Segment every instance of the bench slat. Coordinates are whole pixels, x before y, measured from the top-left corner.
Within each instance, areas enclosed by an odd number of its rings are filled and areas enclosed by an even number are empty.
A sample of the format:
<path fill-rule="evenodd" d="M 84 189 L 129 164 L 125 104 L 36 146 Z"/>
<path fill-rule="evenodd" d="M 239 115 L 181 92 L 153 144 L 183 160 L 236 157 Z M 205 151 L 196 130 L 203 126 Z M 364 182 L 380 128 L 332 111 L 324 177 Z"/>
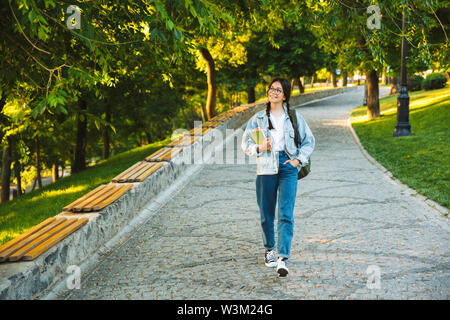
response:
<path fill-rule="evenodd" d="M 80 211 L 86 212 L 93 211 L 93 207 L 98 203 L 102 201 L 107 198 L 116 191 L 117 185 L 110 184 L 109 186 L 108 184 L 108 188 L 105 188 L 105 191 L 97 197 L 93 199 L 89 202 L 84 205 L 84 206 Z"/>
<path fill-rule="evenodd" d="M 72 209 L 73 212 L 78 212 L 82 211 L 83 208 L 87 206 L 96 199 L 100 197 L 106 192 L 112 188 L 113 188 L 112 185 L 103 185 L 103 188 L 98 192 L 92 196 L 87 198 L 83 201 L 79 203 L 75 206 Z"/>
<path fill-rule="evenodd" d="M 35 240 L 47 232 L 48 232 L 62 223 L 67 219 L 63 218 L 60 218 L 62 219 L 56 219 L 46 226 L 40 229 L 22 240 L 22 241 L 18 242 L 12 246 L 0 253 L 0 262 L 7 260 L 9 256 L 13 255 L 15 253 L 19 250 Z"/>
<path fill-rule="evenodd" d="M 45 220 L 39 224 L 33 227 L 25 233 L 21 234 L 8 242 L 0 247 L 0 253 L 1 253 L 7 249 L 11 248 L 14 245 L 25 239 L 34 233 L 56 220 L 56 218 L 52 217 Z"/>
<path fill-rule="evenodd" d="M 162 148 L 156 151 L 146 158 L 147 159 L 158 158 L 168 150 L 171 150 L 166 148 Z"/>
<path fill-rule="evenodd" d="M 101 185 L 84 195 L 62 209 L 64 211 L 70 211 L 78 204 L 90 197 L 94 195 L 103 189 L 105 185 Z"/>
<path fill-rule="evenodd" d="M 76 221 L 57 233 L 52 236 L 48 239 L 33 249 L 29 251 L 23 256 L 23 260 L 29 261 L 34 259 L 65 238 L 80 228 L 87 223 L 89 219 L 85 218 L 80 219 L 74 219 Z"/>
<path fill-rule="evenodd" d="M 160 162 L 158 162 L 140 176 L 137 178 L 137 182 L 141 182 L 143 181 L 152 174 L 164 165 L 164 163 Z"/>
<path fill-rule="evenodd" d="M 132 185 L 126 185 L 119 188 L 118 189 L 118 190 L 108 198 L 99 203 L 97 203 L 93 208 L 92 207 L 93 211 L 97 211 L 101 210 L 112 203 L 118 199 L 127 192 L 134 186 Z"/>
<path fill-rule="evenodd" d="M 172 148 L 168 148 L 163 151 L 164 152 L 159 152 L 157 155 L 153 154 L 145 158 L 146 161 L 151 162 L 169 161 L 183 150 L 183 148 L 178 147 L 174 147 Z"/>
<path fill-rule="evenodd" d="M 29 243 L 8 257 L 9 262 L 10 261 L 17 261 L 21 259 L 26 253 L 36 247 L 43 242 L 61 230 L 65 228 L 69 225 L 75 222 L 76 219 L 64 219 L 64 221 L 53 228 L 44 233 L 33 241 Z M 62 218 L 60 219 L 56 219 L 58 220 L 62 220 Z"/>
<path fill-rule="evenodd" d="M 201 132 L 197 132 L 200 131 L 196 128 L 192 129 L 187 133 L 184 134 L 184 136 L 189 135 L 200 135 L 200 136 L 202 135 L 206 132 L 212 129 L 207 127 L 202 127 Z"/>
<path fill-rule="evenodd" d="M 143 162 L 139 168 L 137 169 L 136 170 L 133 174 L 129 176 L 128 181 L 131 182 L 135 182 L 139 176 L 145 172 L 145 171 L 149 170 L 152 165 L 152 164 L 147 162 Z"/>
<path fill-rule="evenodd" d="M 169 150 L 171 151 L 163 155 L 165 156 L 160 157 L 161 160 L 166 161 L 172 160 L 172 158 L 179 154 L 182 150 L 182 148 L 176 147 Z"/>
<path fill-rule="evenodd" d="M 131 170 L 127 170 L 129 171 L 124 175 L 123 175 L 116 181 L 120 183 L 129 181 L 131 176 L 133 176 L 137 171 L 141 170 L 142 165 L 143 161 L 140 161 L 133 166 Z"/>
<path fill-rule="evenodd" d="M 118 175 L 112 179 L 112 182 L 118 182 L 123 176 L 127 174 L 132 170 L 139 165 L 139 162 L 135 164 L 134 165 L 127 169 L 123 172 Z"/>

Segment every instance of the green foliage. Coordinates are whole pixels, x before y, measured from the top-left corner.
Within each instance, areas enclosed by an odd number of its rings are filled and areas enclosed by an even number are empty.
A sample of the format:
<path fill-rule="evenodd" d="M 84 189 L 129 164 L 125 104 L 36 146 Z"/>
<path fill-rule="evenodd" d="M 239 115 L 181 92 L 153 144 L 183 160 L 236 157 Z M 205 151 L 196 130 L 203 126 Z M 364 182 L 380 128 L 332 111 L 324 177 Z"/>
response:
<path fill-rule="evenodd" d="M 426 76 L 425 80 L 423 80 L 423 89 L 428 90 L 430 90 L 444 88 L 446 84 L 447 80 L 447 78 L 440 73 L 431 73 Z"/>
<path fill-rule="evenodd" d="M 417 91 L 422 89 L 422 83 L 424 79 L 425 78 L 420 75 L 414 75 L 408 78 L 407 87 L 408 91 Z"/>
<path fill-rule="evenodd" d="M 326 0 L 318 2 L 314 0 L 305 1 L 309 9 L 306 13 L 310 22 L 311 29 L 320 41 L 320 45 L 328 52 L 337 54 L 336 60 L 339 65 L 345 66 L 348 71 L 358 70 L 362 71 L 379 70 L 388 65 L 398 74 L 400 67 L 400 53 L 402 37 L 402 12 L 405 11 L 408 23 L 405 30 L 408 47 L 408 71 L 413 72 L 425 71 L 431 67 L 447 69 L 449 67 L 448 48 L 450 43 L 447 36 L 450 32 L 450 3 L 445 1 L 410 1 L 406 3 L 401 0 L 390 1 L 385 0 L 374 2 L 370 0 L 364 0 L 355 2 Z M 369 15 L 366 11 L 367 7 L 375 3 L 381 11 L 380 29 L 370 29 L 366 26 Z"/>

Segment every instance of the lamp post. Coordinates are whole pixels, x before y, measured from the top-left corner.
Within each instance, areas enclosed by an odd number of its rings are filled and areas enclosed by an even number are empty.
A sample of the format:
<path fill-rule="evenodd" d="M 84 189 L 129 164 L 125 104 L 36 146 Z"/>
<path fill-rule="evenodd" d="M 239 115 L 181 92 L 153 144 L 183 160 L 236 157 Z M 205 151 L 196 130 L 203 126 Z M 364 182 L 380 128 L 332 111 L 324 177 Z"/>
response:
<path fill-rule="evenodd" d="M 403 37 L 402 41 L 401 54 L 402 54 L 401 61 L 401 86 L 400 93 L 397 99 L 397 121 L 393 135 L 393 137 L 406 136 L 411 135 L 411 127 L 409 121 L 409 98 L 407 88 L 407 75 L 406 64 L 407 46 L 406 37 L 404 34 L 407 21 L 405 17 L 405 10 L 403 10 L 402 23 Z"/>

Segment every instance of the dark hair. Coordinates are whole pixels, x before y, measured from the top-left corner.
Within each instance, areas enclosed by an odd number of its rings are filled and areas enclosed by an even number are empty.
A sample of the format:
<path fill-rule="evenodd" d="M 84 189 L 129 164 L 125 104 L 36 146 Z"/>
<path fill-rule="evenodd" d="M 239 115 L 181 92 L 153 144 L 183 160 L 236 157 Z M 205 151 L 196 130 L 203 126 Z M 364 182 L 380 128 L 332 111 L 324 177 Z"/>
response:
<path fill-rule="evenodd" d="M 274 82 L 280 82 L 280 83 L 282 87 L 285 98 L 286 99 L 282 101 L 286 103 L 287 109 L 290 120 L 292 125 L 294 129 L 294 139 L 297 146 L 298 148 L 299 144 L 299 139 L 298 135 L 297 124 L 294 124 L 291 114 L 289 101 L 291 93 L 291 85 L 289 81 L 287 79 L 279 77 L 272 80 L 269 85 L 267 91 L 267 96 L 271 87 Z M 269 126 L 269 130 L 273 129 L 273 127 L 272 123 L 270 119 L 270 114 L 271 104 L 269 100 L 266 105 L 266 114 L 268 118 Z"/>

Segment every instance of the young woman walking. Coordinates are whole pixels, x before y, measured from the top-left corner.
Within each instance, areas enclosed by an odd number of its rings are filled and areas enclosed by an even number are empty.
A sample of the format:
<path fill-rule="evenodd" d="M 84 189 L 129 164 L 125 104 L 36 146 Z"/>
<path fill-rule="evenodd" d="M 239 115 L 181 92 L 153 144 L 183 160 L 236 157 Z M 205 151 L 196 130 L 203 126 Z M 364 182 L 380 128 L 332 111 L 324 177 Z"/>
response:
<path fill-rule="evenodd" d="M 289 102 L 291 91 L 290 82 L 283 78 L 274 78 L 268 88 L 268 102 L 265 109 L 255 114 L 248 122 L 243 137 L 241 147 L 247 155 L 257 157 L 257 168 L 256 187 L 257 203 L 259 207 L 263 240 L 263 244 L 266 249 L 265 256 L 265 265 L 269 267 L 276 267 L 277 272 L 280 277 L 285 277 L 288 273 L 286 261 L 290 256 L 290 251 L 294 228 L 294 221 L 293 214 L 297 189 L 297 175 L 301 167 L 307 165 L 311 154 L 314 150 L 315 140 L 313 135 L 302 115 L 297 114 L 297 123 L 294 124 L 290 112 Z M 252 131 L 259 128 L 267 138 L 258 145 L 252 137 Z M 275 235 L 274 231 L 275 209 L 278 195 L 278 201 L 277 248 L 275 244 Z M 274 159 L 275 167 L 265 170 L 270 161 L 258 161 L 265 157 L 269 159 Z M 275 251 L 276 247 L 278 252 L 278 260 Z"/>

